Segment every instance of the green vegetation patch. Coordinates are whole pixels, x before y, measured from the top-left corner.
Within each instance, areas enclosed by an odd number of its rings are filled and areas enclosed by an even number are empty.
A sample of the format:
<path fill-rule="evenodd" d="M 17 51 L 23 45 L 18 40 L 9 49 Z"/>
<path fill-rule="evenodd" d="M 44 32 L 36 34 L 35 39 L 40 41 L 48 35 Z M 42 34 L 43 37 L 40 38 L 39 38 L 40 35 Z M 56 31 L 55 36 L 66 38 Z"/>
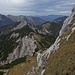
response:
<path fill-rule="evenodd" d="M 16 65 L 21 63 L 26 62 L 26 57 L 22 57 L 22 58 L 17 59 L 9 64 L 3 65 L 5 66 L 0 66 L 0 69 L 7 69 L 12 68 Z"/>
<path fill-rule="evenodd" d="M 6 58 L 7 58 L 9 53 L 13 52 L 13 51 L 17 46 L 19 43 L 14 42 L 19 38 L 13 38 L 13 36 L 10 40 L 9 38 L 11 38 L 7 35 L 8 36 L 4 35 L 1 42 L 0 43 L 0 52 L 1 50 L 0 55 L 1 61 L 6 60 Z"/>
<path fill-rule="evenodd" d="M 4 73 L 5 72 L 0 72 L 0 75 L 3 75 Z"/>

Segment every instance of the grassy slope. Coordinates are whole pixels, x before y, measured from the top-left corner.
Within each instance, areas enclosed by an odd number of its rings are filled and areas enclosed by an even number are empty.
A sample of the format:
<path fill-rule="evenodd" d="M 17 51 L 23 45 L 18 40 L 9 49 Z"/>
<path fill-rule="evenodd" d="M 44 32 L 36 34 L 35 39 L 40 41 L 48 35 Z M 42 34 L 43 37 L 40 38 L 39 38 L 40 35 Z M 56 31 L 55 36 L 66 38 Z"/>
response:
<path fill-rule="evenodd" d="M 75 75 L 75 32 L 74 32 L 69 39 L 69 41 L 65 41 L 65 39 L 61 41 L 61 43 L 60 47 L 55 53 L 51 53 L 50 57 L 48 61 L 48 64 L 46 66 L 46 70 L 45 75 Z M 61 38 L 65 37 L 64 36 L 69 34 L 69 31 L 68 31 L 65 33 L 64 34 Z"/>
<path fill-rule="evenodd" d="M 14 68 L 9 69 L 9 71 L 7 75 L 26 75 L 32 68 L 32 67 L 36 66 L 36 57 L 32 57 L 28 56 L 26 62 L 24 62 L 13 67 Z"/>
<path fill-rule="evenodd" d="M 36 51 L 40 50 L 40 49 L 44 50 L 50 47 L 54 42 L 56 38 L 53 36 L 40 34 L 35 34 L 33 36 L 36 41 L 37 41 L 36 45 L 37 43 L 37 47 Z"/>

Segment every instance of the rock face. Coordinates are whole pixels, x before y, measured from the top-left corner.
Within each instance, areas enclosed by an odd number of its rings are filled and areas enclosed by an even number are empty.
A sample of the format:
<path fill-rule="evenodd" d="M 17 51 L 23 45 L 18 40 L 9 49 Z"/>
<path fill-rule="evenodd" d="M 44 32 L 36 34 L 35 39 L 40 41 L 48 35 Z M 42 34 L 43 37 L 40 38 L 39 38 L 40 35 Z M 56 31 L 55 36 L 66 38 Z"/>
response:
<path fill-rule="evenodd" d="M 69 27 L 74 24 L 75 20 L 75 16 L 74 18 L 75 14 L 75 5 L 72 10 L 72 14 L 65 20 L 61 30 L 60 33 L 61 36 L 68 28 Z"/>
<path fill-rule="evenodd" d="M 27 22 L 24 21 L 22 22 L 11 30 L 12 31 L 17 30 L 23 28 L 26 24 L 27 26 Z"/>
<path fill-rule="evenodd" d="M 13 52 L 8 55 L 7 60 L 3 63 L 2 61 L 1 64 L 2 65 L 9 63 L 10 63 L 15 60 L 19 58 L 21 58 L 27 55 L 32 56 L 33 56 L 33 52 L 34 53 L 37 46 L 36 46 L 35 42 L 36 42 L 33 37 L 29 38 L 31 37 L 26 36 L 24 37 L 23 38 L 18 40 L 19 44 L 13 51 Z"/>

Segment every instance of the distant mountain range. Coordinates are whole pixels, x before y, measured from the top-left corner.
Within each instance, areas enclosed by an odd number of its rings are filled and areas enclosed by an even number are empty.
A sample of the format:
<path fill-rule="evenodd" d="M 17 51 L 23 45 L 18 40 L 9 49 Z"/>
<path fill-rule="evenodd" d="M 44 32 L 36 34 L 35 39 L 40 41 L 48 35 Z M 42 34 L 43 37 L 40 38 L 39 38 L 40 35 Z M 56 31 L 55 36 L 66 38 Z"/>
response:
<path fill-rule="evenodd" d="M 19 16 L 7 15 L 8 16 L 2 15 L 0 13 L 0 26 L 8 25 L 11 24 L 11 25 L 17 22 L 21 22 L 24 21 L 24 22 L 36 25 L 39 25 L 45 22 L 46 22 L 46 21 L 38 17 L 28 16 Z"/>
<path fill-rule="evenodd" d="M 39 16 L 40 18 L 46 20 L 47 21 L 51 21 L 60 17 L 63 17 L 63 15 L 49 15 L 47 16 Z"/>
<path fill-rule="evenodd" d="M 32 24 L 38 26 L 36 25 L 40 25 L 46 22 L 47 21 L 51 21 L 58 18 L 63 17 L 62 15 L 56 15 L 42 16 L 37 16 L 39 17 L 35 16 L 19 16 L 7 15 L 7 16 L 0 14 L 0 27 L 6 25 L 11 25 L 17 22 L 21 22 L 24 21 L 24 22 Z"/>
<path fill-rule="evenodd" d="M 39 25 L 45 22 L 46 21 L 38 17 L 28 16 L 17 16 L 7 15 L 8 18 L 15 22 L 19 22 L 23 21 L 31 24 L 38 25 Z"/>

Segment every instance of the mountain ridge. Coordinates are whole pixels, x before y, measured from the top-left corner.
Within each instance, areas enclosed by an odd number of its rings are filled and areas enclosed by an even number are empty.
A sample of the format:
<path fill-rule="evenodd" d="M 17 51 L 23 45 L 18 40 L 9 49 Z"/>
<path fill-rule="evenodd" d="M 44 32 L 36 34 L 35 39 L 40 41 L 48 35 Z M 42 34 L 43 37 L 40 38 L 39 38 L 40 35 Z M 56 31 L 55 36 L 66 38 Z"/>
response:
<path fill-rule="evenodd" d="M 7 15 L 8 18 L 14 21 L 18 22 L 22 21 L 26 21 L 28 23 L 36 25 L 39 25 L 45 22 L 46 21 L 38 17 L 28 16 L 19 16 Z"/>
<path fill-rule="evenodd" d="M 41 18 L 47 21 L 51 21 L 60 17 L 63 17 L 63 15 L 50 15 L 46 16 L 38 16 Z"/>

